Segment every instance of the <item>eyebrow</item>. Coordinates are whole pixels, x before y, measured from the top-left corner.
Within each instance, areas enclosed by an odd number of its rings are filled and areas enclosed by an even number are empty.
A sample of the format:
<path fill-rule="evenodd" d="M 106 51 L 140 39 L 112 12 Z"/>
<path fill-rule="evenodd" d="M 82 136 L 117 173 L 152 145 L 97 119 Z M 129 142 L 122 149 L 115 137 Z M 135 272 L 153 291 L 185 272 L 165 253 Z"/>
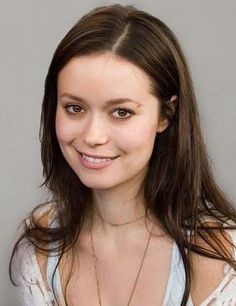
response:
<path fill-rule="evenodd" d="M 105 102 L 106 105 L 110 105 L 121 104 L 127 102 L 131 102 L 137 104 L 139 108 L 140 107 L 142 106 L 140 102 L 133 100 L 129 98 L 119 98 L 115 99 L 111 99 Z M 81 102 L 86 104 L 86 100 L 84 98 L 67 93 L 64 93 L 60 95 L 59 98 L 64 98 L 64 97 L 72 99 L 76 101 Z"/>

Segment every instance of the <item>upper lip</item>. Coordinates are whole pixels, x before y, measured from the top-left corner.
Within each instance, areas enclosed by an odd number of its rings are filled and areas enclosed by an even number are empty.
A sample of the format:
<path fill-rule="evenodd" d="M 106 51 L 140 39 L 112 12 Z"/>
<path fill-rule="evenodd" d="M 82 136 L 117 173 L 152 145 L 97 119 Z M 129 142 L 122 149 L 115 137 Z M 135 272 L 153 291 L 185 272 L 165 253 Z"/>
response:
<path fill-rule="evenodd" d="M 103 159 L 107 158 L 112 159 L 118 157 L 116 156 L 103 156 L 95 155 L 90 153 L 82 152 L 78 152 L 85 155 L 89 157 L 98 158 L 102 158 L 100 159 L 105 158 Z"/>

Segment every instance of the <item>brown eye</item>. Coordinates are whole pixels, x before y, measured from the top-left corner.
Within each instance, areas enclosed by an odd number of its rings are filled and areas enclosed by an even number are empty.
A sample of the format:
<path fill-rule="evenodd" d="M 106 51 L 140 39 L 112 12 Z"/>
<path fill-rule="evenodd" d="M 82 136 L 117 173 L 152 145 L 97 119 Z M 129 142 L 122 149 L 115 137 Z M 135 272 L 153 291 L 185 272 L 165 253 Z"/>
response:
<path fill-rule="evenodd" d="M 123 108 L 119 108 L 115 110 L 114 111 L 113 113 L 117 112 L 118 116 L 113 116 L 117 119 L 127 119 L 133 115 L 135 113 L 129 109 Z M 126 115 L 129 114 L 129 116 Z"/>
<path fill-rule="evenodd" d="M 67 104 L 65 107 L 66 111 L 71 114 L 81 113 L 82 107 L 76 104 Z"/>

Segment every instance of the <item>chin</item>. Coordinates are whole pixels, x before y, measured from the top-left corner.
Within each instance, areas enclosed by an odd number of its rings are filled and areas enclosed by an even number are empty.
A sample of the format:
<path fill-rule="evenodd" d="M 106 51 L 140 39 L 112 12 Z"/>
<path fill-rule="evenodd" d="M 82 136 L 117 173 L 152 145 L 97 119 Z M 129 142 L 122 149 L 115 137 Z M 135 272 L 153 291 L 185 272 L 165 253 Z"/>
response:
<path fill-rule="evenodd" d="M 108 190 L 116 187 L 118 185 L 106 184 L 102 183 L 104 184 L 102 184 L 98 182 L 84 182 L 81 180 L 83 184 L 87 187 L 91 189 L 102 190 Z"/>
<path fill-rule="evenodd" d="M 87 187 L 93 189 L 98 189 L 96 190 L 102 189 L 100 190 L 112 189 L 123 183 L 117 182 L 111 181 L 113 180 L 108 177 L 106 179 L 99 177 L 90 177 L 90 178 L 82 176 L 78 176 L 81 182 Z"/>

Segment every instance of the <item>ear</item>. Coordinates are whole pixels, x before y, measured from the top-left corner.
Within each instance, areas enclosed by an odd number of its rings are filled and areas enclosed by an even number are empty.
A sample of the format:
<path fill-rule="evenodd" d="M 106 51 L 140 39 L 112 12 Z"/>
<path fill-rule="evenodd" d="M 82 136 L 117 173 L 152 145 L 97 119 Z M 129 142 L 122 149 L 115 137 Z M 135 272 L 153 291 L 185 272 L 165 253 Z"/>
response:
<path fill-rule="evenodd" d="M 169 120 L 166 118 L 161 119 L 160 117 L 160 121 L 158 123 L 157 131 L 158 133 L 162 133 L 168 126 L 169 124 Z M 178 97 L 177 95 L 173 95 L 169 101 L 167 102 L 169 105 L 169 106 L 173 112 L 174 114 L 177 104 Z"/>

